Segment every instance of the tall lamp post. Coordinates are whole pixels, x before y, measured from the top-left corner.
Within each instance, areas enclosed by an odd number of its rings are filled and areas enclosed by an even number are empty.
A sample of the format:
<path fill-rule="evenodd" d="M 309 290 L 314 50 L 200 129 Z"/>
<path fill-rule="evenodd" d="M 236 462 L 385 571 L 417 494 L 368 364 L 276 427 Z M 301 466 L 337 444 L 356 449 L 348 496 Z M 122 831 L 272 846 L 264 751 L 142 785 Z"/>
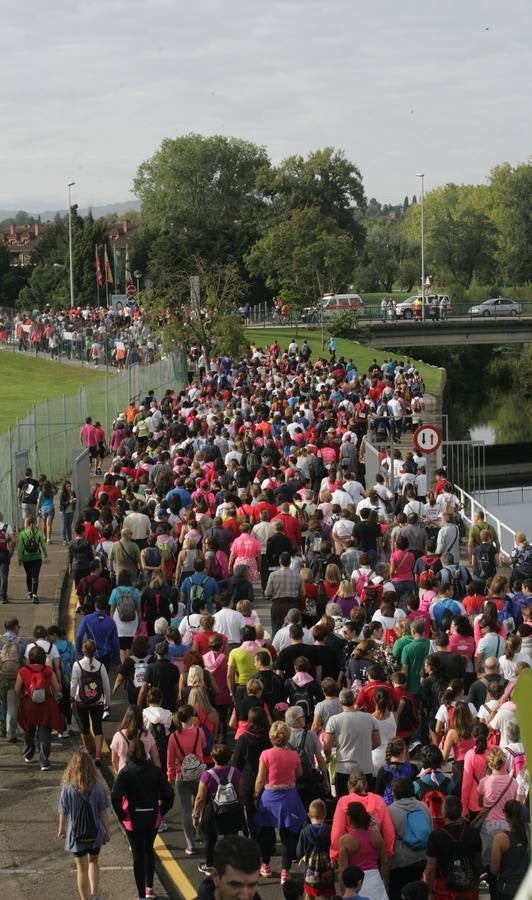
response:
<path fill-rule="evenodd" d="M 139 270 L 135 270 L 133 274 L 136 280 L 137 292 L 136 300 L 138 302 L 140 291 L 140 280 L 143 276 L 143 273 Z"/>
<path fill-rule="evenodd" d="M 421 283 L 422 305 L 422 321 L 425 322 L 425 271 L 424 248 L 424 173 L 416 173 L 416 177 L 421 179 Z"/>
<path fill-rule="evenodd" d="M 72 240 L 72 227 L 71 188 L 76 184 L 73 181 L 68 183 L 68 218 L 69 240 L 69 257 L 70 279 L 70 305 L 71 309 L 74 308 L 74 288 L 73 265 Z"/>

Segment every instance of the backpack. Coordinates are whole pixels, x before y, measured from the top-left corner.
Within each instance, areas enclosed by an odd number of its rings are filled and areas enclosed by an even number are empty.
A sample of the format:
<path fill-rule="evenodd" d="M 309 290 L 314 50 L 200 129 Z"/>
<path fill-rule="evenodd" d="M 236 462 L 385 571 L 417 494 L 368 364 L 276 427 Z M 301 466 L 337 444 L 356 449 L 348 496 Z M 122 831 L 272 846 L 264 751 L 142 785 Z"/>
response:
<path fill-rule="evenodd" d="M 526 757 L 524 752 L 518 752 L 513 750 L 508 746 L 505 748 L 507 753 L 509 753 L 512 758 L 512 774 L 515 779 L 523 769 L 526 769 L 527 764 Z"/>
<path fill-rule="evenodd" d="M 14 682 L 20 669 L 20 648 L 16 640 L 6 640 L 2 645 L 0 649 L 0 675 L 3 679 Z"/>
<path fill-rule="evenodd" d="M 102 575 L 107 576 L 109 572 L 108 555 L 103 546 L 103 542 L 97 545 L 97 546 L 94 552 L 95 559 L 99 561 L 101 566 L 102 571 Z"/>
<path fill-rule="evenodd" d="M 85 596 L 85 604 L 86 608 L 90 607 L 93 611 L 95 607 L 96 594 L 94 590 L 94 584 L 97 578 L 93 578 L 91 581 L 87 579 L 85 583 L 86 587 Z"/>
<path fill-rule="evenodd" d="M 518 552 L 514 560 L 515 567 L 520 575 L 525 579 L 532 578 L 532 546 L 528 545 L 524 545 Z"/>
<path fill-rule="evenodd" d="M 410 697 L 402 696 L 399 701 L 397 713 L 397 732 L 408 732 L 411 734 L 417 728 L 418 720 L 413 703 Z"/>
<path fill-rule="evenodd" d="M 305 716 L 305 721 L 308 726 L 311 722 L 314 708 L 314 704 L 308 689 L 307 686 L 298 686 L 291 677 L 289 690 L 290 698 L 290 705 L 295 706 L 295 705 L 299 706 L 303 709 Z"/>
<path fill-rule="evenodd" d="M 214 564 L 218 573 L 214 577 L 218 580 L 224 580 L 228 577 L 229 573 L 228 562 L 228 558 L 226 554 L 222 551 L 218 550 L 215 555 Z"/>
<path fill-rule="evenodd" d="M 189 580 L 190 585 L 189 600 L 189 608 L 191 613 L 198 613 L 203 604 L 202 602 L 204 597 L 204 588 L 208 580 L 208 576 L 204 577 L 199 584 L 195 583 L 190 575 Z"/>
<path fill-rule="evenodd" d="M 361 597 L 360 599 L 361 605 L 365 607 L 367 616 L 372 616 L 376 609 L 379 608 L 383 594 L 383 588 L 382 584 L 374 584 L 368 581 L 362 591 Z"/>
<path fill-rule="evenodd" d="M 23 549 L 25 554 L 33 555 L 39 552 L 39 544 L 34 531 L 31 527 L 29 530 L 29 536 L 24 537 L 23 545 Z"/>
<path fill-rule="evenodd" d="M 205 769 L 205 765 L 201 763 L 196 755 L 196 751 L 199 738 L 199 729 L 198 729 L 193 749 L 191 753 L 185 754 L 179 742 L 176 731 L 173 736 L 175 741 L 183 757 L 180 775 L 181 780 L 185 782 L 199 782 L 201 775 Z"/>
<path fill-rule="evenodd" d="M 44 671 L 46 667 L 42 666 L 36 671 L 27 666 L 24 667 L 28 668 L 31 674 L 31 679 L 28 689 L 28 693 L 33 703 L 41 704 L 46 702 L 47 694 L 47 686 L 44 677 Z"/>
<path fill-rule="evenodd" d="M 77 662 L 80 672 L 78 690 L 78 702 L 83 706 L 92 706 L 100 702 L 103 698 L 104 694 L 103 681 L 101 672 L 102 668 L 102 663 L 100 663 L 97 669 L 86 670 Z"/>
<path fill-rule="evenodd" d="M 159 722 L 150 724 L 150 733 L 154 739 L 157 748 L 162 759 L 166 759 L 167 739 L 166 728 L 163 723 Z"/>
<path fill-rule="evenodd" d="M 397 639 L 397 634 L 393 628 L 386 628 L 384 635 L 384 644 L 391 649 L 394 645 Z"/>
<path fill-rule="evenodd" d="M 435 556 L 425 555 L 419 558 L 424 565 L 424 569 L 420 576 L 420 586 L 424 587 L 424 583 L 422 585 L 422 578 L 424 582 L 430 577 L 435 580 L 438 573 L 441 571 L 442 567 L 439 557 Z"/>
<path fill-rule="evenodd" d="M 418 780 L 419 790 L 419 799 L 426 804 L 430 811 L 432 816 L 434 830 L 441 828 L 444 822 L 443 803 L 446 796 L 446 790 L 449 780 L 446 776 L 445 780 L 437 786 L 432 781 L 427 783 L 422 780 Z"/>
<path fill-rule="evenodd" d="M 412 778 L 412 774 L 413 768 L 411 762 L 405 762 L 401 763 L 393 763 L 391 764 L 385 763 L 382 768 L 383 771 L 389 775 L 383 796 L 386 806 L 390 806 L 394 802 L 394 798 L 392 790 L 392 783 L 395 779 L 404 777 L 408 778 Z"/>
<path fill-rule="evenodd" d="M 95 844 L 98 836 L 98 824 L 94 816 L 94 814 L 87 797 L 78 793 L 80 804 L 74 817 L 72 823 L 72 835 L 75 842 L 91 846 Z"/>
<path fill-rule="evenodd" d="M 145 680 L 145 675 L 148 664 L 148 657 L 142 658 L 132 657 L 130 658 L 134 661 L 133 684 L 135 688 L 141 688 Z"/>
<path fill-rule="evenodd" d="M 368 583 L 375 573 L 371 570 L 367 573 L 359 573 L 356 580 L 355 589 L 355 594 L 359 599 L 362 604 L 362 597 L 365 589 Z"/>
<path fill-rule="evenodd" d="M 238 798 L 237 792 L 232 782 L 232 778 L 235 771 L 234 767 L 230 767 L 228 774 L 222 778 L 213 769 L 209 770 L 209 775 L 216 781 L 217 785 L 216 792 L 212 798 L 212 802 L 216 815 L 221 815 L 226 816 L 240 812 L 241 808 Z"/>
<path fill-rule="evenodd" d="M 205 737 L 204 755 L 209 756 L 214 745 L 214 737 L 212 732 L 208 725 L 207 716 L 199 709 L 198 714 L 199 726 Z"/>
<path fill-rule="evenodd" d="M 402 838 L 404 844 L 413 850 L 424 850 L 427 846 L 429 836 L 432 830 L 432 826 L 430 821 L 425 812 L 421 808 L 407 810 L 404 832 Z"/>
<path fill-rule="evenodd" d="M 466 594 L 466 584 L 464 580 L 460 566 L 456 566 L 458 567 L 452 571 L 448 570 L 450 578 L 449 580 L 453 587 L 454 591 L 454 597 L 458 600 L 463 600 Z"/>
<path fill-rule="evenodd" d="M 257 471 L 259 467 L 259 462 L 255 453 L 253 452 L 248 452 L 245 456 L 244 461 L 244 465 L 246 469 L 250 474 L 254 475 Z"/>
<path fill-rule="evenodd" d="M 125 623 L 134 621 L 136 616 L 136 605 L 131 591 L 125 590 L 121 587 L 117 587 L 118 597 L 116 607 L 120 620 Z"/>
<path fill-rule="evenodd" d="M 23 486 L 22 492 L 23 494 L 22 503 L 32 505 L 37 503 L 38 495 L 38 490 L 35 484 L 27 483 Z"/>
<path fill-rule="evenodd" d="M 58 639 L 55 644 L 60 656 L 62 681 L 64 685 L 70 685 L 73 664 L 76 660 L 76 651 L 74 645 L 69 641 L 65 639 Z"/>
<path fill-rule="evenodd" d="M 496 573 L 496 568 L 494 561 L 493 554 L 491 554 L 487 548 L 483 548 L 476 556 L 479 574 L 481 575 L 484 580 L 490 580 Z"/>
<path fill-rule="evenodd" d="M 445 829 L 441 830 L 450 837 L 451 845 L 448 849 L 450 856 L 450 863 L 444 879 L 446 887 L 451 891 L 460 892 L 466 891 L 475 886 L 475 881 L 472 864 L 461 848 L 462 841 L 466 826 L 465 822 L 459 838 L 455 839 L 453 835 Z"/>
<path fill-rule="evenodd" d="M 316 843 L 310 852 L 306 860 L 304 879 L 305 883 L 320 891 L 334 887 L 335 874 L 328 851 L 324 849 L 320 849 Z M 324 825 L 320 827 L 320 835 L 322 829 Z"/>
<path fill-rule="evenodd" d="M 450 628 L 452 620 L 454 616 L 460 615 L 460 608 L 457 602 L 452 599 L 447 598 L 437 602 L 434 608 L 434 617 L 438 632 L 446 631 Z"/>
<path fill-rule="evenodd" d="M 9 526 L 5 525 L 0 529 L 0 554 L 5 554 L 9 552 L 8 540 L 7 527 Z"/>

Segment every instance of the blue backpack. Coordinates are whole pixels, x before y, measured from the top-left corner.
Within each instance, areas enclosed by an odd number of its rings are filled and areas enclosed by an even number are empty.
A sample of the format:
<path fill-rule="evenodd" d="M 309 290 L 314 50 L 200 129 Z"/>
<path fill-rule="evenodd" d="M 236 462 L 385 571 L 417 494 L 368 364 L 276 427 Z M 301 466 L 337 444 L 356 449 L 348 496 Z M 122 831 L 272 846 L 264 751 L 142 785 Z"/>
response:
<path fill-rule="evenodd" d="M 404 833 L 402 839 L 404 844 L 413 850 L 421 850 L 426 849 L 429 836 L 432 830 L 430 819 L 422 809 L 419 808 L 407 811 Z"/>
<path fill-rule="evenodd" d="M 446 632 L 450 627 L 453 616 L 454 617 L 461 614 L 461 609 L 458 603 L 452 599 L 446 598 L 436 603 L 434 607 L 434 617 L 438 632 Z"/>
<path fill-rule="evenodd" d="M 70 686 L 73 665 L 77 658 L 76 650 L 73 644 L 69 641 L 65 639 L 59 639 L 54 643 L 59 653 L 61 662 L 61 672 L 63 684 Z"/>

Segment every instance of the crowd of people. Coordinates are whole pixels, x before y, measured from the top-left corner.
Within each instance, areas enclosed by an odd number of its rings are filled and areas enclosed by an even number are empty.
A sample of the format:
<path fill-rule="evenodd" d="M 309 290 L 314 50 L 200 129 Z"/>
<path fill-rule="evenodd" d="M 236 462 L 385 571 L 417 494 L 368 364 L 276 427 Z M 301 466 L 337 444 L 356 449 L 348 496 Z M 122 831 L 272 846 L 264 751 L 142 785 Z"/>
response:
<path fill-rule="evenodd" d="M 423 400 L 423 383 L 414 365 L 388 360 L 364 373 L 335 353 L 313 362 L 309 345 L 292 340 L 288 349 L 250 345 L 244 359 L 207 358 L 200 348 L 191 349 L 195 369 L 185 390 L 140 398 L 117 416 L 106 442 L 113 454 L 99 481 L 85 509 L 78 509 L 70 481 L 61 487 L 62 534 L 78 599 L 75 642 L 55 626 L 36 628 L 29 644 L 21 639 L 17 619 L 8 619 L 0 650 L 0 698 L 5 714 L 2 734 L 18 742 L 17 722 L 24 734 L 23 759 L 49 770 L 52 730 L 65 737 L 79 731 L 82 749 L 74 754 L 62 780 L 59 833 L 76 860 L 81 900 L 99 895 L 98 853 L 109 837 L 109 805 L 123 824 L 131 846 L 138 897 L 154 897 L 154 837 L 168 829 L 171 807 L 179 806 L 185 855 L 199 858 L 200 898 L 260 897 L 259 881 L 279 877 L 284 897 L 477 898 L 481 880 L 494 900 L 513 898 L 528 867 L 528 769 L 512 692 L 532 659 L 532 548 L 520 532 L 509 560 L 480 510 L 466 533 L 454 487 L 443 469 L 429 485 L 424 457 L 412 451 L 381 448 L 381 471 L 374 484 L 366 484 L 364 461 L 370 418 L 383 408 L 401 434 L 404 417 Z M 16 539 L 9 524 L 0 525 L 0 570 L 8 603 L 6 558 L 16 552 L 27 573 L 29 600 L 38 601 L 38 576 L 53 529 L 46 516 L 47 486 L 28 473 L 18 488 L 25 526 Z M 102 730 L 114 697 L 126 697 L 127 708 L 106 754 Z M 109 799 L 97 776 L 102 765 L 111 766 L 116 776 Z M 271 872 L 277 840 L 281 850 L 281 873 Z"/>
<path fill-rule="evenodd" d="M 89 307 L 58 310 L 47 307 L 42 311 L 23 312 L 14 316 L 5 311 L 0 313 L 0 346 L 10 344 L 14 349 L 47 355 L 52 359 L 78 359 L 95 366 L 104 365 L 114 366 L 120 369 L 133 364 L 151 365 L 160 353 L 160 339 L 153 334 L 140 308 L 135 305 L 126 305 L 117 309 L 104 307 Z"/>

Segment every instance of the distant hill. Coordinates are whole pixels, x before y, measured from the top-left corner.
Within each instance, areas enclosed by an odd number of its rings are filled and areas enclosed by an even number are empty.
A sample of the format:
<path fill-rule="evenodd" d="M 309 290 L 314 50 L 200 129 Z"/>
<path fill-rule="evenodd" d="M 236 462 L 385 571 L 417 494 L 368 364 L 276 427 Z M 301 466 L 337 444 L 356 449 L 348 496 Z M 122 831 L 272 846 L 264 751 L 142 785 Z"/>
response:
<path fill-rule="evenodd" d="M 134 210 L 138 211 L 140 208 L 140 202 L 133 198 L 130 201 L 115 203 L 99 206 L 80 208 L 79 213 L 84 217 L 91 208 L 94 218 L 106 217 L 115 214 L 119 216 L 130 210 Z M 67 215 L 67 209 L 37 211 L 31 211 L 27 209 L 26 212 L 31 216 L 36 218 L 40 216 L 42 222 L 53 221 L 58 213 L 62 216 Z M 15 217 L 17 211 L 0 209 L 0 221 Z"/>

